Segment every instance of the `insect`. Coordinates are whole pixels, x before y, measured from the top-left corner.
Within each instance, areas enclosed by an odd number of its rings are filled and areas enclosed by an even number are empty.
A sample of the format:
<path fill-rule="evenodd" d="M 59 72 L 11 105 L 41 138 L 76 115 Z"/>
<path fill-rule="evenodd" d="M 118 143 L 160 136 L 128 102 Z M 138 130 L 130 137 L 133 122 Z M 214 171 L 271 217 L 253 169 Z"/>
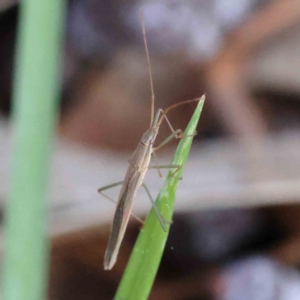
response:
<path fill-rule="evenodd" d="M 98 192 L 107 198 L 111 199 L 101 192 L 116 186 L 122 185 L 117 203 L 113 221 L 111 228 L 109 240 L 104 259 L 104 269 L 109 270 L 114 266 L 126 229 L 132 210 L 133 200 L 139 187 L 143 186 L 147 193 L 163 230 L 166 231 L 168 222 L 163 217 L 158 210 L 152 197 L 147 187 L 143 182 L 146 173 L 149 168 L 157 168 L 161 177 L 160 168 L 166 168 L 175 169 L 171 176 L 175 176 L 176 172 L 182 167 L 179 165 L 149 166 L 152 154 L 155 158 L 155 151 L 162 147 L 174 138 L 181 138 L 185 137 L 180 129 L 174 130 L 167 117 L 167 113 L 174 108 L 191 102 L 200 101 L 199 98 L 181 102 L 173 105 L 164 110 L 158 109 L 154 117 L 154 92 L 151 68 L 149 54 L 146 37 L 146 32 L 142 12 L 141 13 L 143 37 L 146 53 L 150 80 L 151 96 L 151 118 L 150 127 L 143 135 L 132 157 L 129 161 L 129 165 L 125 177 L 124 181 L 119 182 L 105 186 L 99 189 Z M 172 134 L 156 147 L 154 145 L 162 120 L 166 120 L 167 124 L 171 130 Z"/>

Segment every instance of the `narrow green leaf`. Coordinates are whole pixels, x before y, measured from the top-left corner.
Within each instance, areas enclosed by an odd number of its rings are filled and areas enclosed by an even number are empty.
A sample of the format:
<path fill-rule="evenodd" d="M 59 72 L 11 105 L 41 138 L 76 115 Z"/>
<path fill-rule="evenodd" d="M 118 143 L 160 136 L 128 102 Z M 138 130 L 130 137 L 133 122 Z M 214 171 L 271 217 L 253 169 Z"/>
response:
<path fill-rule="evenodd" d="M 153 209 L 152 209 L 149 214 L 141 231 L 137 240 L 116 295 L 114 300 L 132 300 L 136 299 L 140 300 L 147 299 L 154 281 L 161 259 L 167 239 L 170 226 L 168 226 L 167 232 L 164 232 Z M 172 171 L 170 171 L 167 179 L 157 198 L 156 203 L 159 210 L 166 220 L 172 220 L 177 186 L 178 180 L 171 176 Z M 182 138 L 179 144 L 174 157 L 173 164 L 184 166 L 192 143 L 192 137 Z M 184 135 L 191 135 L 195 132 L 201 113 L 205 96 L 202 96 L 190 121 L 185 131 Z M 177 177 L 181 176 L 183 167 L 176 174 Z"/>
<path fill-rule="evenodd" d="M 46 203 L 47 185 L 53 133 L 56 125 L 60 84 L 61 56 L 63 48 L 62 41 L 66 1 L 60 0 L 41 1 L 36 0 L 19 1 L 20 10 L 18 24 L 17 53 L 15 64 L 12 120 L 13 130 L 13 138 L 10 179 L 10 190 L 5 214 L 5 251 L 3 272 L 3 294 L 0 298 L 7 300 L 37 300 L 46 299 L 46 293 L 48 278 L 48 267 L 49 247 L 46 235 Z"/>

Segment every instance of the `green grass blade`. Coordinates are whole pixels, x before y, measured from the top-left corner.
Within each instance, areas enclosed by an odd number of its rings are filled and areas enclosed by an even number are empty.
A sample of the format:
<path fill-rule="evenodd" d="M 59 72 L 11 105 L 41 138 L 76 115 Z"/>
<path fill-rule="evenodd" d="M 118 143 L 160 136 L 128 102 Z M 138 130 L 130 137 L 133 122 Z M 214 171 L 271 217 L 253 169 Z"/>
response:
<path fill-rule="evenodd" d="M 141 231 L 137 240 L 116 295 L 114 300 L 140 300 L 147 299 L 154 281 L 165 246 L 169 229 L 169 225 L 167 232 L 163 231 L 153 208 L 149 214 Z M 170 175 L 174 171 L 170 171 L 167 179 L 156 201 L 157 207 L 166 220 L 171 220 L 173 214 L 175 197 L 178 181 Z M 173 164 L 184 166 L 192 143 L 192 136 L 181 140 L 179 144 L 174 157 Z M 204 102 L 204 95 L 198 104 L 194 113 L 185 131 L 185 135 L 191 135 L 195 132 L 201 113 Z M 179 172 L 175 176 L 181 176 L 183 167 Z"/>
<path fill-rule="evenodd" d="M 17 54 L 15 65 L 15 71 L 13 101 L 13 144 L 11 165 L 9 201 L 6 209 L 5 222 L 5 251 L 3 277 L 3 299 L 8 300 L 39 300 L 46 299 L 46 292 L 48 265 L 48 245 L 46 235 L 46 193 L 52 137 L 56 125 L 60 76 L 59 71 L 61 67 L 60 61 L 62 52 L 62 34 L 64 25 L 65 5 L 65 0 L 25 0 L 20 2 L 20 11 L 18 25 Z"/>

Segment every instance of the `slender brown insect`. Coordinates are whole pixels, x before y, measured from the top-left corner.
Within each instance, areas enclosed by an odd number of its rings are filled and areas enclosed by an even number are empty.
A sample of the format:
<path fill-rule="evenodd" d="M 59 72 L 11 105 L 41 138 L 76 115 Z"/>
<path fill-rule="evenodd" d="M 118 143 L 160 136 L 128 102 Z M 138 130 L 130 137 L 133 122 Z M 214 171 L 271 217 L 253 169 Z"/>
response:
<path fill-rule="evenodd" d="M 157 215 L 163 230 L 167 230 L 166 224 L 168 223 L 159 212 L 151 195 L 147 187 L 143 182 L 146 173 L 149 168 L 174 168 L 175 170 L 172 175 L 175 176 L 176 172 L 181 168 L 181 165 L 169 165 L 149 167 L 151 156 L 157 150 L 174 138 L 183 138 L 182 129 L 174 130 L 169 121 L 166 115 L 170 110 L 181 105 L 197 101 L 204 100 L 204 96 L 200 98 L 184 101 L 173 105 L 164 110 L 158 109 L 154 117 L 154 98 L 155 100 L 150 61 L 143 15 L 141 11 L 141 14 L 143 36 L 146 52 L 150 80 L 151 96 L 151 118 L 150 127 L 143 135 L 130 161 L 124 181 L 108 185 L 98 189 L 98 192 L 111 200 L 109 197 L 102 193 L 105 190 L 122 184 L 122 187 L 119 196 L 111 229 L 109 240 L 104 259 L 104 269 L 109 270 L 113 267 L 116 261 L 120 246 L 123 239 L 132 210 L 133 200 L 139 187 L 143 185 L 149 197 L 153 207 Z M 172 134 L 156 147 L 153 146 L 161 124 L 164 118 L 172 132 Z"/>

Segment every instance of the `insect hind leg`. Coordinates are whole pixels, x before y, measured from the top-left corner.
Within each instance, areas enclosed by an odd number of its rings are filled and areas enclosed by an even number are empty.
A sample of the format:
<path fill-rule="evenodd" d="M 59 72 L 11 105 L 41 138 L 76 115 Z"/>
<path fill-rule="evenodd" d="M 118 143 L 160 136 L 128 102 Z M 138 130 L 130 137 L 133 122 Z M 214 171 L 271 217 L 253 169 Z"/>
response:
<path fill-rule="evenodd" d="M 168 231 L 167 230 L 166 224 L 172 224 L 172 221 L 165 220 L 164 218 L 159 211 L 156 205 L 155 206 L 155 201 L 153 199 L 147 186 L 143 183 L 142 185 L 144 188 L 151 202 L 153 208 L 157 216 L 162 227 L 164 231 Z"/>
<path fill-rule="evenodd" d="M 122 184 L 124 182 L 122 181 L 120 182 L 119 182 L 112 184 L 108 185 L 98 189 L 98 192 L 105 198 L 116 205 L 117 203 L 117 201 L 116 201 L 107 195 L 103 193 L 103 191 L 117 186 Z M 131 216 L 134 218 L 143 225 L 144 225 L 144 221 L 140 218 L 134 214 L 132 213 L 131 212 Z"/>

